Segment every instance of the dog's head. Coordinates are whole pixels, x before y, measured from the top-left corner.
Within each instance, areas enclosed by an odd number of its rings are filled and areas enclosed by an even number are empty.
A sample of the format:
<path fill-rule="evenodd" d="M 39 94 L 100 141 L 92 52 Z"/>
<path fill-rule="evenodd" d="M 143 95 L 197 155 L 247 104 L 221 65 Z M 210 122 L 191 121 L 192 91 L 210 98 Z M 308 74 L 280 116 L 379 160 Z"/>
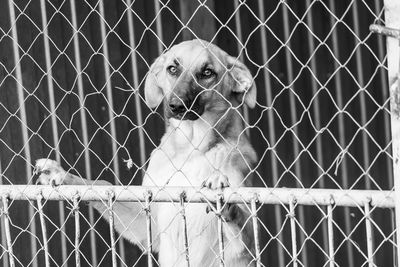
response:
<path fill-rule="evenodd" d="M 208 112 L 216 113 L 225 111 L 231 107 L 236 107 L 243 104 L 247 104 L 252 109 L 256 103 L 256 87 L 253 81 L 253 77 L 247 67 L 236 58 L 229 55 L 218 47 L 205 41 L 199 40 L 192 40 L 183 42 L 174 46 L 155 60 L 151 67 L 145 82 L 145 98 L 149 107 L 154 108 L 164 101 L 164 110 L 167 118 L 195 120 L 199 117 Z"/>

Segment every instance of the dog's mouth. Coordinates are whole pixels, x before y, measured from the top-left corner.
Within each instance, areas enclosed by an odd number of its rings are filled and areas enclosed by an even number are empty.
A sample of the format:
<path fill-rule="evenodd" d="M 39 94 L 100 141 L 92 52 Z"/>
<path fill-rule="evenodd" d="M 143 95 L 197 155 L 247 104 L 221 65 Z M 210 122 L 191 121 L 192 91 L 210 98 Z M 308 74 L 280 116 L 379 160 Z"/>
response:
<path fill-rule="evenodd" d="M 196 120 L 203 114 L 204 110 L 204 105 L 201 105 L 198 100 L 194 104 L 187 103 L 187 107 L 181 107 L 177 108 L 170 105 L 172 104 L 167 105 L 166 109 L 165 110 L 165 114 L 168 118 L 172 118 L 182 120 Z"/>
<path fill-rule="evenodd" d="M 173 113 L 171 117 L 176 119 L 183 120 L 196 120 L 202 115 L 198 113 L 198 112 L 190 110 L 188 110 L 188 111 L 180 113 Z"/>

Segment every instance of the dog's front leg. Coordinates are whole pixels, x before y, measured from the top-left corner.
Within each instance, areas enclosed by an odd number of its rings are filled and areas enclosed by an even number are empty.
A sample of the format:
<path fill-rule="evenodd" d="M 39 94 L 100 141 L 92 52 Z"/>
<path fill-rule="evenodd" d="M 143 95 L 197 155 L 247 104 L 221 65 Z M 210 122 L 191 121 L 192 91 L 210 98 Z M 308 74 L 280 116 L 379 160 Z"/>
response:
<path fill-rule="evenodd" d="M 35 173 L 39 175 L 37 180 L 37 184 L 50 185 L 54 186 L 65 185 L 107 185 L 111 186 L 112 184 L 106 181 L 102 180 L 98 180 L 94 181 L 82 178 L 75 175 L 69 173 L 64 170 L 59 163 L 53 160 L 44 158 L 36 161 L 35 168 Z"/>
<path fill-rule="evenodd" d="M 226 206 L 222 213 L 223 219 L 225 222 L 224 233 L 224 237 L 226 240 L 227 247 L 225 248 L 225 252 L 227 260 L 231 259 L 235 263 L 237 260 L 246 262 L 246 265 L 237 265 L 240 266 L 248 266 L 249 262 L 253 259 L 254 255 L 252 255 L 254 250 L 254 239 L 252 221 L 249 219 L 251 215 L 248 209 L 245 204 L 233 204 L 229 205 L 225 204 Z M 231 265 L 227 264 L 229 266 L 235 266 Z"/>
<path fill-rule="evenodd" d="M 113 209 L 115 216 L 114 224 L 117 231 L 125 238 L 131 242 L 138 245 L 143 251 L 147 247 L 146 214 L 141 204 L 134 202 L 115 202 L 113 205 Z M 36 161 L 35 171 L 39 176 L 37 182 L 39 184 L 56 186 L 63 185 L 75 185 L 79 186 L 86 185 L 91 185 L 112 186 L 112 184 L 103 180 L 98 180 L 94 181 L 82 178 L 67 172 L 62 168 L 58 162 L 50 159 L 40 159 Z M 89 202 L 89 205 L 96 209 L 106 220 L 108 217 L 107 206 L 101 201 Z M 156 252 L 158 249 L 158 239 L 157 241 L 153 235 L 153 248 Z M 157 215 L 156 206 L 151 207 L 153 217 Z"/>
<path fill-rule="evenodd" d="M 224 225 L 223 229 L 223 233 L 227 246 L 224 251 L 226 260 L 226 266 L 253 266 L 254 252 L 254 244 L 253 225 L 252 225 L 250 209 L 244 204 L 231 204 L 225 203 L 222 207 L 219 215 L 223 218 Z M 216 190 L 223 190 L 223 188 L 231 186 L 237 187 L 243 179 L 241 173 L 233 166 L 226 165 L 218 171 L 214 172 L 210 177 L 203 182 L 203 186 Z M 215 206 L 207 208 L 207 211 L 217 211 Z"/>
<path fill-rule="evenodd" d="M 254 248 L 254 239 L 252 222 L 250 219 L 252 216 L 246 204 L 234 204 L 224 203 L 219 212 L 213 203 L 212 207 L 208 206 L 205 212 L 214 212 L 217 216 L 221 216 L 224 227 L 223 226 L 224 243 L 229 245 L 224 250 L 227 259 L 239 258 L 248 262 L 255 256 L 252 255 Z M 237 266 L 247 266 L 247 264 Z"/>

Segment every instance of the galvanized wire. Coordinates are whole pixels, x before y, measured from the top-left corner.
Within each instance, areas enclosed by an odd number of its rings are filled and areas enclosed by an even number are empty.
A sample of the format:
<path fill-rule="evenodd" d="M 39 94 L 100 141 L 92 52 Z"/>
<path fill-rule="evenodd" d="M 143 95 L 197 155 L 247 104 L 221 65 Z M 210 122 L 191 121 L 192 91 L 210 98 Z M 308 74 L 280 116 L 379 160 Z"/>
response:
<path fill-rule="evenodd" d="M 315 258 L 324 266 L 356 266 L 358 261 L 370 266 L 378 266 L 391 255 L 396 262 L 395 226 L 380 219 L 386 210 L 397 207 L 392 169 L 397 141 L 392 142 L 389 105 L 396 87 L 383 40 L 376 41 L 367 28 L 369 23 L 385 23 L 382 3 L 358 0 L 347 3 L 308 0 L 303 3 L 284 1 L 236 1 L 224 4 L 213 1 L 154 1 L 147 3 L 129 0 L 109 1 L 40 1 L 40 6 L 8 0 L 8 9 L 1 12 L 0 31 L 0 61 L 0 88 L 1 128 L 0 194 L 2 198 L 2 210 L 0 262 L 5 266 L 67 265 L 74 254 L 76 266 L 86 265 L 139 266 L 141 257 L 147 252 L 147 266 L 157 265 L 158 239 L 165 229 L 158 229 L 158 203 L 167 203 L 176 208 L 176 214 L 169 214 L 174 221 L 178 217 L 182 239 L 170 249 L 180 255 L 186 267 L 191 265 L 191 258 L 197 256 L 192 247 L 197 241 L 190 230 L 192 204 L 205 203 L 215 214 L 215 265 L 227 266 L 227 257 L 238 236 L 250 233 L 255 244 L 242 244 L 244 253 L 251 256 L 256 266 L 316 266 Z M 156 151 L 168 122 L 163 118 L 161 108 L 155 111 L 146 106 L 143 89 L 151 65 L 157 57 L 188 36 L 201 40 L 204 29 L 212 31 L 212 40 L 249 68 L 258 91 L 256 110 L 240 106 L 243 129 L 239 136 L 248 136 L 259 157 L 254 167 L 249 165 L 244 180 L 252 179 L 258 187 L 228 187 L 219 192 L 194 186 L 190 181 L 182 187 L 139 187 L 130 184 L 140 184 L 146 172 L 151 150 Z M 70 174 L 79 185 L 32 186 L 34 161 L 38 158 L 54 158 L 65 170 L 64 176 L 51 182 L 60 183 Z M 223 215 L 230 208 L 226 204 L 243 206 L 248 215 L 233 239 L 229 223 Z M 131 230 L 143 218 L 146 240 L 139 244 L 144 253 L 132 253 L 124 236 L 136 237 Z M 30 255 L 19 256 L 13 249 L 26 236 L 30 237 L 26 245 Z M 375 25 L 373 30 L 398 39 L 398 30 Z M 17 200 L 26 203 L 27 218 L 18 217 Z M 227 140 L 219 132 L 221 144 L 239 146 L 239 140 Z M 134 203 L 140 212 L 127 216 L 130 212 L 118 213 Z M 92 205 L 80 210 L 83 201 L 95 201 L 100 213 L 95 212 Z M 56 212 L 45 208 L 53 201 L 60 201 Z M 102 227 L 101 217 L 108 219 L 108 232 Z M 97 180 L 113 181 L 114 187 L 108 184 L 96 185 Z M 181 174 L 189 158 L 175 169 Z M 60 255 L 54 253 L 54 242 L 59 242 Z M 329 23 L 322 27 L 318 21 L 321 16 Z M 199 147 L 193 144 L 191 155 L 197 153 Z M 391 252 L 381 251 L 388 246 L 392 248 Z M 194 25 L 197 20 L 205 24 Z M 73 207 L 67 215 L 68 205 Z M 191 6 L 188 14 L 185 5 Z"/>

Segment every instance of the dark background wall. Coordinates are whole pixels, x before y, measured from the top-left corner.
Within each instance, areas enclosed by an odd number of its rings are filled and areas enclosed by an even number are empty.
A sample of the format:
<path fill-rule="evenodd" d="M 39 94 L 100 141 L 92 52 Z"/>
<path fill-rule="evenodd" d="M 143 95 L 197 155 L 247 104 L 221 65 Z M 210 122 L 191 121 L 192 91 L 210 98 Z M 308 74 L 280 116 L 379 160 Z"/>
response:
<path fill-rule="evenodd" d="M 145 161 L 162 136 L 164 123 L 160 111 L 154 112 L 145 105 L 143 97 L 143 80 L 152 61 L 163 51 L 175 43 L 196 37 L 211 41 L 232 55 L 238 55 L 253 72 L 258 89 L 257 107 L 249 112 L 249 134 L 259 156 L 254 183 L 258 186 L 279 187 L 345 188 L 391 190 L 393 186 L 391 162 L 387 77 L 384 40 L 369 33 L 369 24 L 384 21 L 382 1 L 214 1 L 164 1 L 134 1 L 129 9 L 125 0 L 104 1 L 104 16 L 100 15 L 99 1 L 76 1 L 76 9 L 71 11 L 71 1 L 54 0 L 45 3 L 47 25 L 43 28 L 43 10 L 38 1 L 16 0 L 14 6 L 16 20 L 12 20 L 8 1 L 0 1 L 0 167 L 2 184 L 25 184 L 33 180 L 31 170 L 35 159 L 45 157 L 60 158 L 63 166 L 75 173 L 95 179 L 104 179 L 123 184 L 140 184 Z M 347 209 L 334 207 L 334 240 L 337 265 L 342 266 L 362 266 L 366 261 L 365 220 L 362 208 Z M 26 202 L 13 201 L 11 205 L 12 237 L 17 266 L 45 265 L 40 242 L 40 222 L 34 207 Z M 286 206 L 276 207 L 265 205 L 260 209 L 263 264 L 270 266 L 286 266 L 291 260 L 290 228 Z M 303 266 L 324 266 L 327 260 L 326 207 L 297 207 L 298 248 Z M 53 265 L 61 265 L 63 257 L 60 244 L 65 241 L 68 265 L 74 266 L 73 246 L 74 222 L 67 205 L 50 202 L 45 205 Z M 82 218 L 82 266 L 89 266 L 94 257 L 101 266 L 111 266 L 108 225 L 95 214 L 95 250 L 97 254 L 92 256 L 90 222 Z M 376 266 L 393 266 L 392 215 L 390 210 L 372 209 Z M 124 247 L 117 247 L 127 266 L 145 266 L 146 260 L 138 248 L 124 242 Z M 51 77 L 49 82 L 43 29 L 47 29 L 50 47 Z M 80 73 L 73 40 L 79 40 Z M 0 247 L 0 261 L 6 266 L 5 247 Z M 128 170 L 122 160 L 133 159 L 134 167 Z M 66 213 L 65 226 L 60 219 L 59 207 Z M 72 15 L 76 14 L 78 33 L 74 31 Z M 106 38 L 101 37 L 101 24 L 106 28 Z M 81 205 L 82 214 L 88 217 L 86 205 Z M 51 107 L 50 95 L 54 95 L 55 111 Z M 128 15 L 131 11 L 133 20 L 131 25 Z M 49 84 L 53 86 L 54 93 L 49 92 Z M 18 39 L 13 35 L 13 29 L 17 31 Z M 15 58 L 16 46 L 20 56 Z M 26 120 L 21 116 L 25 108 Z M 84 96 L 78 95 L 81 87 Z"/>

